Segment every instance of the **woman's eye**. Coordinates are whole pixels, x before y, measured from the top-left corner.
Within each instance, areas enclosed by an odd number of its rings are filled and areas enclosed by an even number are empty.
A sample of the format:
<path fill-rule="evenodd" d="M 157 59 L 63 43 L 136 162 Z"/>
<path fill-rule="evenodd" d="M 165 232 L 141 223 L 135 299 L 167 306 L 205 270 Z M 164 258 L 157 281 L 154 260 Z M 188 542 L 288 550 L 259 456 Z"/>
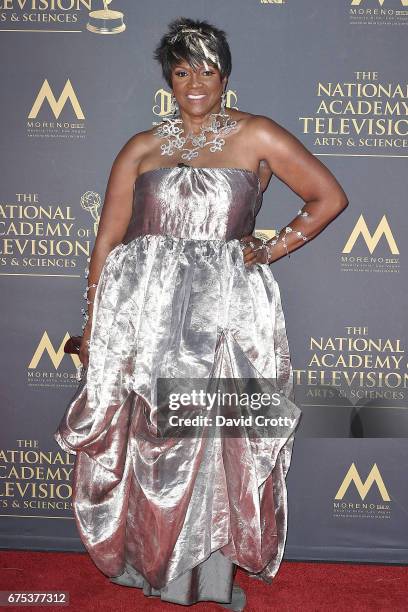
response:
<path fill-rule="evenodd" d="M 182 70 L 177 70 L 175 73 L 176 76 L 182 77 L 186 75 L 187 73 L 186 71 Z M 214 71 L 210 70 L 204 70 L 202 74 L 205 76 L 210 76 L 214 74 Z"/>

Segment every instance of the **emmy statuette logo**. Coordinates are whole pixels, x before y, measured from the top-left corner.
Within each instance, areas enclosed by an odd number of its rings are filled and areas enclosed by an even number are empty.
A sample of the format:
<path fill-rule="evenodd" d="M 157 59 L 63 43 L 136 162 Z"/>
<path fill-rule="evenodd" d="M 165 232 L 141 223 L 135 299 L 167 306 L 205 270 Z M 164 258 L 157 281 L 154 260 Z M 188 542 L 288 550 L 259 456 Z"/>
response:
<path fill-rule="evenodd" d="M 36 119 L 45 101 L 47 101 L 56 119 L 58 119 L 67 101 L 70 101 L 75 114 L 78 120 L 83 120 L 85 117 L 72 85 L 68 78 L 58 100 L 56 99 L 47 79 L 45 79 L 42 85 L 31 109 L 28 116 L 29 119 Z"/>
<path fill-rule="evenodd" d="M 93 230 L 96 237 L 97 234 L 100 217 L 99 209 L 101 205 L 101 198 L 99 194 L 93 191 L 86 191 L 81 197 L 81 207 L 85 210 L 90 213 L 94 221 Z"/>
<path fill-rule="evenodd" d="M 342 252 L 347 253 L 351 252 L 360 234 L 364 240 L 371 255 L 373 253 L 383 235 L 385 236 L 391 252 L 394 255 L 399 254 L 398 248 L 385 214 L 383 216 L 372 236 L 362 213 L 361 214 Z"/>
<path fill-rule="evenodd" d="M 99 34 L 117 34 L 122 32 L 127 28 L 123 20 L 123 13 L 119 11 L 115 11 L 108 8 L 112 1 L 113 0 L 103 0 L 103 10 L 90 11 L 89 16 L 89 20 L 86 26 L 88 31 Z"/>
<path fill-rule="evenodd" d="M 343 499 L 351 484 L 353 482 L 363 502 L 374 483 L 377 485 L 381 497 L 384 502 L 391 501 L 390 497 L 376 463 L 374 463 L 364 483 L 361 479 L 354 462 L 353 462 L 350 467 L 334 498 L 339 501 Z"/>

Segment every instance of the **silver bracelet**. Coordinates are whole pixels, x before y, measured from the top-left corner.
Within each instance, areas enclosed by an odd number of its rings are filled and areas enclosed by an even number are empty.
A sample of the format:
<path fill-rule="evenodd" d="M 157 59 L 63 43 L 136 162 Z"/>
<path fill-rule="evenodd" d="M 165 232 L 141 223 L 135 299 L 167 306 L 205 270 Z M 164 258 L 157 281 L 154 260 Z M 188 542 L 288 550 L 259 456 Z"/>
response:
<path fill-rule="evenodd" d="M 267 242 L 266 248 L 267 248 L 269 254 L 268 259 L 269 261 L 271 252 L 269 249 L 274 247 L 280 239 L 283 244 L 285 248 L 287 254 L 290 259 L 290 252 L 289 254 L 286 238 L 287 240 L 287 234 L 293 232 L 297 234 L 304 241 L 308 240 L 308 237 L 304 235 L 301 231 L 297 230 L 293 230 L 292 226 L 287 226 L 281 230 L 280 230 L 277 237 Z M 281 235 L 282 230 L 284 232 L 282 236 Z"/>
<path fill-rule="evenodd" d="M 86 289 L 83 295 L 83 297 L 87 298 L 88 291 L 93 287 L 97 287 L 99 285 L 94 283 L 90 285 L 86 288 Z"/>
<path fill-rule="evenodd" d="M 99 286 L 98 285 L 98 283 L 91 283 L 86 289 L 83 295 L 83 296 L 86 300 L 87 305 L 92 304 L 94 304 L 94 301 L 88 299 L 88 292 L 91 288 Z M 89 319 L 89 313 L 83 308 L 80 310 L 85 318 L 84 322 L 82 326 L 83 331 Z"/>

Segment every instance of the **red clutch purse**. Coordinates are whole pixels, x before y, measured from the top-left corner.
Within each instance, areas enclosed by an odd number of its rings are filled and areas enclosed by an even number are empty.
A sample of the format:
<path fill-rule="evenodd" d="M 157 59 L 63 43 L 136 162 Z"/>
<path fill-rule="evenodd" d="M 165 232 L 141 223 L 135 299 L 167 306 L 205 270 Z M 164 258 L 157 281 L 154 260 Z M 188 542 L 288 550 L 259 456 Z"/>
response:
<path fill-rule="evenodd" d="M 82 339 L 82 336 L 71 336 L 67 341 L 64 346 L 64 353 L 73 354 L 75 354 L 79 355 L 79 352 Z"/>

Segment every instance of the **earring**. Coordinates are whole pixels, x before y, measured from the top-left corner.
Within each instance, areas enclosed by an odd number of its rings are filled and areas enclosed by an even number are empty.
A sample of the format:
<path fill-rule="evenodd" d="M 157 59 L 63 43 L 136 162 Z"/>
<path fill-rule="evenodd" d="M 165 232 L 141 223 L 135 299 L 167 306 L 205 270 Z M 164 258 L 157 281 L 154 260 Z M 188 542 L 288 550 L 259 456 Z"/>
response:
<path fill-rule="evenodd" d="M 226 97 L 227 99 L 226 93 L 224 90 L 221 97 L 221 114 L 223 114 L 225 113 L 226 105 Z"/>
<path fill-rule="evenodd" d="M 174 94 L 171 95 L 170 106 L 170 113 L 168 114 L 171 114 L 173 118 L 177 116 L 179 113 L 179 107 L 176 99 L 174 95 Z"/>

